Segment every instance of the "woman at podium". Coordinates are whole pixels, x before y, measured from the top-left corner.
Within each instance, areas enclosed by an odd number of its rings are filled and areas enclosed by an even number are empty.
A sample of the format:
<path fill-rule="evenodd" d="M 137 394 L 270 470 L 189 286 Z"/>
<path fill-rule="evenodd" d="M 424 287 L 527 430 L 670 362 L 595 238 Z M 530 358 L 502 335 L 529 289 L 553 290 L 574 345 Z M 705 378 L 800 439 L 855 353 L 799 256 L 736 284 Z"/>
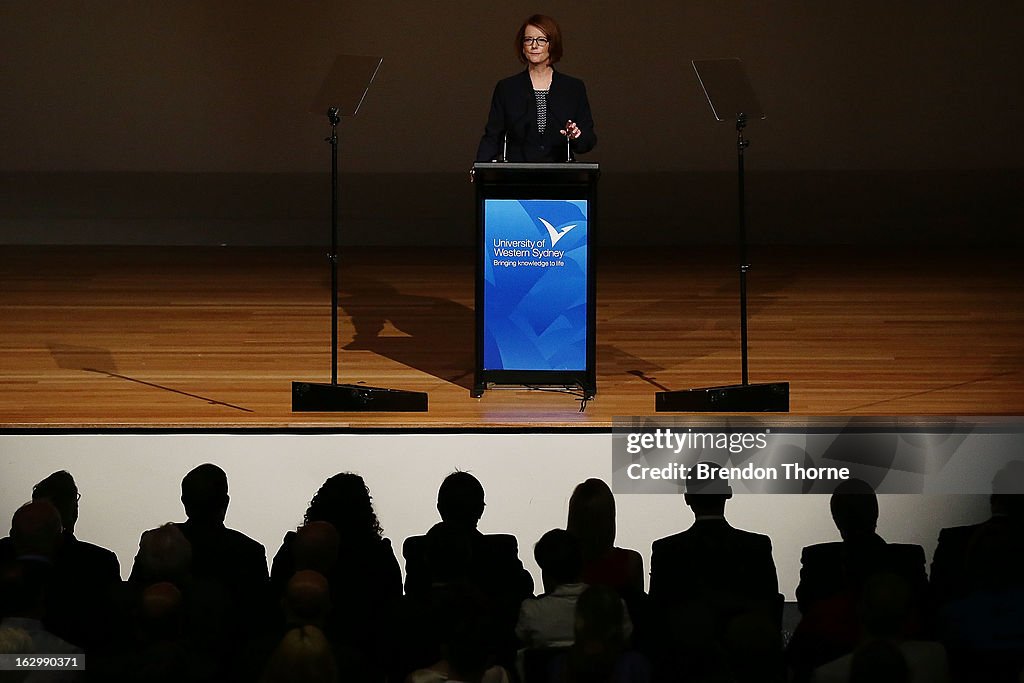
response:
<path fill-rule="evenodd" d="M 518 74 L 499 81 L 495 87 L 487 123 L 476 156 L 478 162 L 501 160 L 512 162 L 564 162 L 592 149 L 596 143 L 592 116 L 583 81 L 554 70 L 553 66 L 562 57 L 562 41 L 559 26 L 551 17 L 537 14 L 525 20 L 516 34 L 515 47 L 518 58 L 527 68 Z"/>

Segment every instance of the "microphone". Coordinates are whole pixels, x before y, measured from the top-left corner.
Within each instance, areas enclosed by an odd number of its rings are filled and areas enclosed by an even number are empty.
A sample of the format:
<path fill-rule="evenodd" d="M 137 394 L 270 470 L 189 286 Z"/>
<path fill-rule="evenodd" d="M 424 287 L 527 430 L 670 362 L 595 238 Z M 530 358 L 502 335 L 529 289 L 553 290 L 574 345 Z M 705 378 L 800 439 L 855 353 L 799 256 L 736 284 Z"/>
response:
<path fill-rule="evenodd" d="M 502 154 L 501 161 L 503 162 L 507 162 L 507 131 L 504 135 L 503 140 Z"/>
<path fill-rule="evenodd" d="M 572 122 L 570 119 L 566 124 L 565 130 L 566 144 L 566 162 L 572 162 L 573 160 L 571 152 L 571 140 L 573 139 L 572 134 L 569 127 Z"/>

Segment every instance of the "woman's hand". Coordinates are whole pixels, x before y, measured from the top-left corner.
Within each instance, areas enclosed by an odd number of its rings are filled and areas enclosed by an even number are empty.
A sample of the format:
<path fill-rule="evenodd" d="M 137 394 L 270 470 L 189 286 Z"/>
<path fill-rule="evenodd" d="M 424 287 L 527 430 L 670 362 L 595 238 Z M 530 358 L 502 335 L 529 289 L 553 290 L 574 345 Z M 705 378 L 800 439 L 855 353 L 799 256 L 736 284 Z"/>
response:
<path fill-rule="evenodd" d="M 573 121 L 569 120 L 566 124 L 565 128 L 559 131 L 563 136 L 567 136 L 571 140 L 576 140 L 582 135 L 582 131 L 579 128 Z"/>

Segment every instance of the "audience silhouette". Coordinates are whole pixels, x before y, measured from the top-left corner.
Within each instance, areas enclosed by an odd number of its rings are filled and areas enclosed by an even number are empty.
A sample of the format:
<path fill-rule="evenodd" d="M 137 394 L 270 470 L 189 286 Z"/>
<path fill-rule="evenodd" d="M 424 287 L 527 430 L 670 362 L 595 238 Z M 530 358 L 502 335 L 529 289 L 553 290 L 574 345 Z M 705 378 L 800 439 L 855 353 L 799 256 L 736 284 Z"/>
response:
<path fill-rule="evenodd" d="M 615 547 L 616 525 L 616 511 L 614 497 L 608 485 L 600 479 L 590 478 L 578 485 L 574 490 L 570 499 L 566 529 L 571 532 L 579 539 L 583 558 L 582 581 L 589 585 L 604 585 L 612 588 L 627 600 L 644 592 L 644 573 L 642 556 L 636 551 Z"/>
<path fill-rule="evenodd" d="M 383 679 L 392 647 L 390 643 L 396 605 L 402 593 L 401 571 L 389 540 L 385 537 L 373 507 L 369 490 L 361 476 L 351 473 L 340 473 L 327 479 L 314 496 L 305 513 L 303 526 L 286 534 L 272 564 L 271 575 L 271 591 L 278 601 L 285 595 L 288 583 L 298 570 L 311 569 L 320 572 L 329 582 L 332 608 L 326 630 L 332 638 L 347 644 L 357 655 L 367 680 Z"/>
<path fill-rule="evenodd" d="M 803 616 L 790 643 L 789 658 L 799 676 L 804 677 L 816 667 L 851 652 L 860 639 L 860 623 L 857 617 L 857 609 L 866 581 L 875 576 L 885 574 L 905 583 L 910 598 L 911 614 L 903 623 L 904 636 L 925 634 L 930 611 L 928 597 L 924 550 L 918 545 L 888 543 L 876 533 L 879 510 L 877 498 L 871 486 L 860 479 L 849 479 L 837 485 L 830 500 L 831 514 L 842 540 L 804 547 L 801 557 L 800 582 L 796 590 L 797 604 Z"/>
<path fill-rule="evenodd" d="M 991 681 L 1016 681 L 1016 675 L 1024 666 L 1024 564 L 1024 494 L 1024 462 L 1013 461 L 996 473 L 990 498 L 991 517 L 982 523 L 941 530 L 932 565 L 931 581 L 939 604 L 938 617 L 939 630 L 950 650 L 951 665 L 959 678 L 968 680 L 970 676 Z"/>
<path fill-rule="evenodd" d="M 8 629 L 22 632 L 29 638 L 31 649 L 13 653 L 47 655 L 81 655 L 83 650 L 50 631 L 44 624 L 47 614 L 46 590 L 50 579 L 31 559 L 8 560 L 0 565 L 0 629 Z"/>
<path fill-rule="evenodd" d="M 623 629 L 626 618 L 624 613 L 625 607 L 619 594 L 607 586 L 591 586 L 582 592 L 576 604 L 574 642 L 563 657 L 553 661 L 550 667 L 548 683 L 646 683 L 651 680 L 650 665 L 645 657 L 629 648 L 627 636 Z"/>
<path fill-rule="evenodd" d="M 136 681 L 317 681 L 523 683 L 686 681 L 775 682 L 790 681 L 907 681 L 1020 683 L 1024 659 L 1024 463 L 1012 462 L 995 475 L 990 519 L 940 531 L 928 582 L 921 546 L 886 542 L 877 534 L 878 500 L 870 486 L 859 480 L 842 481 L 830 498 L 830 511 L 842 540 L 804 547 L 796 603 L 802 615 L 783 660 L 778 585 L 770 538 L 731 527 L 724 515 L 733 491 L 724 479 L 687 480 L 684 500 L 695 516 L 689 529 L 653 542 L 649 602 L 644 600 L 639 554 L 615 547 L 615 500 L 606 483 L 592 478 L 575 487 L 566 528 L 547 531 L 534 547 L 544 592 L 533 598 L 533 580 L 520 562 L 516 536 L 478 531 L 485 505 L 484 488 L 470 473 L 454 472 L 443 481 L 436 499 L 441 521 L 403 544 L 407 572 L 403 597 L 401 572 L 390 542 L 385 538 L 364 480 L 352 472 L 331 476 L 313 496 L 300 527 L 287 533 L 268 573 L 264 546 L 224 524 L 229 502 L 226 472 L 211 463 L 192 469 L 180 483 L 186 519 L 143 532 L 128 582 L 121 583 L 115 554 L 75 537 L 79 495 L 72 475 L 60 470 L 40 481 L 12 518 L 10 536 L 0 540 L 0 654 L 81 654 L 89 668 L 59 680 Z M 649 636 L 631 649 L 630 631 L 650 603 Z M 516 645 L 524 647 L 521 668 L 512 667 Z"/>
<path fill-rule="evenodd" d="M 527 598 L 522 602 L 516 627 L 516 634 L 522 644 L 528 648 L 569 647 L 574 641 L 575 606 L 578 599 L 587 586 L 580 581 L 582 569 L 582 554 L 578 539 L 568 531 L 555 529 L 545 533 L 536 544 L 534 550 L 535 559 L 541 570 L 544 593 L 536 598 Z"/>
<path fill-rule="evenodd" d="M 281 640 L 267 664 L 263 676 L 259 679 L 260 683 L 336 683 L 342 680 L 329 641 L 321 630 L 315 626 L 307 625 L 289 630 Z"/>
<path fill-rule="evenodd" d="M 544 534 L 534 547 L 535 560 L 541 569 L 544 593 L 536 598 L 527 598 L 522 603 L 515 632 L 523 647 L 516 665 L 522 679 L 527 683 L 547 680 L 549 663 L 575 643 L 576 609 L 579 598 L 588 587 L 581 579 L 583 568 L 583 557 L 579 539 L 568 530 L 554 529 Z M 633 628 L 626 605 L 623 600 L 621 632 L 624 638 L 629 639 Z"/>
<path fill-rule="evenodd" d="M 486 597 L 469 584 L 458 586 L 450 585 L 442 594 L 442 599 L 433 613 L 433 623 L 438 632 L 440 659 L 429 666 L 412 671 L 406 679 L 406 683 L 443 683 L 447 681 L 469 683 L 509 683 L 510 677 L 506 669 L 496 663 L 498 654 L 493 613 Z"/>
<path fill-rule="evenodd" d="M 726 503 L 732 496 L 732 489 L 725 479 L 714 476 L 707 479 L 687 478 L 684 499 L 695 516 L 694 523 L 686 530 L 652 543 L 650 596 L 657 626 L 655 661 L 662 673 L 679 670 L 684 666 L 693 673 L 723 669 L 728 659 L 725 648 L 727 630 L 732 620 L 751 614 L 756 614 L 780 631 L 782 602 L 769 536 L 733 528 L 725 518 Z M 704 463 L 709 471 L 717 473 L 721 467 L 714 463 Z"/>
<path fill-rule="evenodd" d="M 470 564 L 465 569 L 468 579 L 487 594 L 494 596 L 508 595 L 517 608 L 523 598 L 533 593 L 533 579 L 523 567 L 518 555 L 518 543 L 515 536 L 507 534 L 483 534 L 477 528 L 485 507 L 485 496 L 483 487 L 475 477 L 467 472 L 454 472 L 444 479 L 438 491 L 437 509 L 442 519 L 430 529 L 436 534 L 408 538 L 403 546 L 406 568 L 405 590 L 408 595 L 425 594 L 437 577 L 438 571 L 448 563 L 443 553 L 438 553 L 433 540 L 442 538 L 443 533 L 447 539 L 446 544 L 458 538 L 465 546 Z"/>
<path fill-rule="evenodd" d="M 877 572 L 866 578 L 858 599 L 857 612 L 860 633 L 859 640 L 852 652 L 816 668 L 811 678 L 816 683 L 840 683 L 860 679 L 872 672 L 881 680 L 905 680 L 944 683 L 951 678 L 945 646 L 937 642 L 906 638 L 915 617 L 914 597 L 905 578 L 889 572 Z M 891 679 L 891 674 L 900 677 Z"/>
<path fill-rule="evenodd" d="M 514 629 L 522 600 L 533 595 L 533 580 L 518 557 L 518 543 L 515 536 L 507 534 L 483 534 L 477 527 L 485 508 L 485 494 L 482 484 L 470 473 L 456 471 L 445 478 L 438 490 L 437 509 L 441 518 L 424 536 L 409 537 L 403 547 L 406 569 L 405 589 L 408 609 L 422 624 L 443 602 L 443 594 L 450 586 L 465 586 L 476 590 L 485 599 L 494 628 L 499 655 L 498 663 L 507 668 L 511 667 L 516 647 Z"/>
<path fill-rule="evenodd" d="M 140 541 L 140 553 L 133 564 L 129 582 L 141 590 L 143 600 L 148 586 L 165 580 L 182 591 L 187 633 L 193 638 L 206 637 L 215 638 L 227 658 L 236 656 L 246 642 L 263 628 L 260 622 L 266 613 L 268 576 L 265 547 L 241 532 L 224 526 L 230 500 L 226 473 L 217 465 L 205 463 L 189 471 L 181 481 L 181 500 L 187 520 L 146 532 Z"/>
<path fill-rule="evenodd" d="M 74 532 L 79 516 L 80 495 L 71 473 L 61 470 L 48 476 L 33 487 L 31 503 L 15 514 L 11 538 L 0 541 L 0 560 L 28 556 L 47 576 L 45 584 L 46 604 L 46 628 L 62 638 L 85 648 L 101 647 L 112 634 L 114 616 L 110 610 L 112 594 L 120 584 L 120 569 L 116 555 L 107 549 L 78 539 Z"/>
<path fill-rule="evenodd" d="M 226 527 L 224 523 L 230 500 L 226 473 L 218 466 L 208 463 L 199 466 L 188 472 L 181 482 L 181 499 L 187 520 L 175 525 L 189 542 L 192 556 L 191 571 L 195 578 L 214 582 L 229 592 L 232 612 L 237 615 L 237 626 L 242 629 L 251 628 L 264 605 L 268 577 L 266 551 L 263 545 L 236 530 Z"/>
<path fill-rule="evenodd" d="M 633 550 L 616 547 L 614 543 L 616 535 L 616 511 L 615 500 L 611 490 L 605 482 L 599 479 L 591 478 L 577 485 L 570 497 L 566 529 L 571 532 L 580 540 L 583 562 L 581 581 L 587 585 L 604 585 L 616 590 L 626 603 L 631 621 L 636 630 L 633 637 L 638 647 L 644 647 L 650 635 L 646 630 L 649 624 L 647 595 L 644 590 L 644 571 L 643 560 L 639 553 Z"/>

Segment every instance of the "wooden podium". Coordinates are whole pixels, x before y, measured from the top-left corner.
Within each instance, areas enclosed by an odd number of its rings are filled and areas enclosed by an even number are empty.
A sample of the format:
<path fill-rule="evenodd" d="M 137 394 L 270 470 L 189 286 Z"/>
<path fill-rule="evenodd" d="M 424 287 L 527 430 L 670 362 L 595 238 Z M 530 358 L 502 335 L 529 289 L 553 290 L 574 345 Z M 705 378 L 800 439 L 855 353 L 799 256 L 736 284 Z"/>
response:
<path fill-rule="evenodd" d="M 512 163 L 492 162 L 475 164 L 477 242 L 476 259 L 476 352 L 474 384 L 471 395 L 478 398 L 492 386 L 560 387 L 581 390 L 585 399 L 596 395 L 595 342 L 595 271 L 592 253 L 597 233 L 597 183 L 600 171 L 598 163 Z"/>

